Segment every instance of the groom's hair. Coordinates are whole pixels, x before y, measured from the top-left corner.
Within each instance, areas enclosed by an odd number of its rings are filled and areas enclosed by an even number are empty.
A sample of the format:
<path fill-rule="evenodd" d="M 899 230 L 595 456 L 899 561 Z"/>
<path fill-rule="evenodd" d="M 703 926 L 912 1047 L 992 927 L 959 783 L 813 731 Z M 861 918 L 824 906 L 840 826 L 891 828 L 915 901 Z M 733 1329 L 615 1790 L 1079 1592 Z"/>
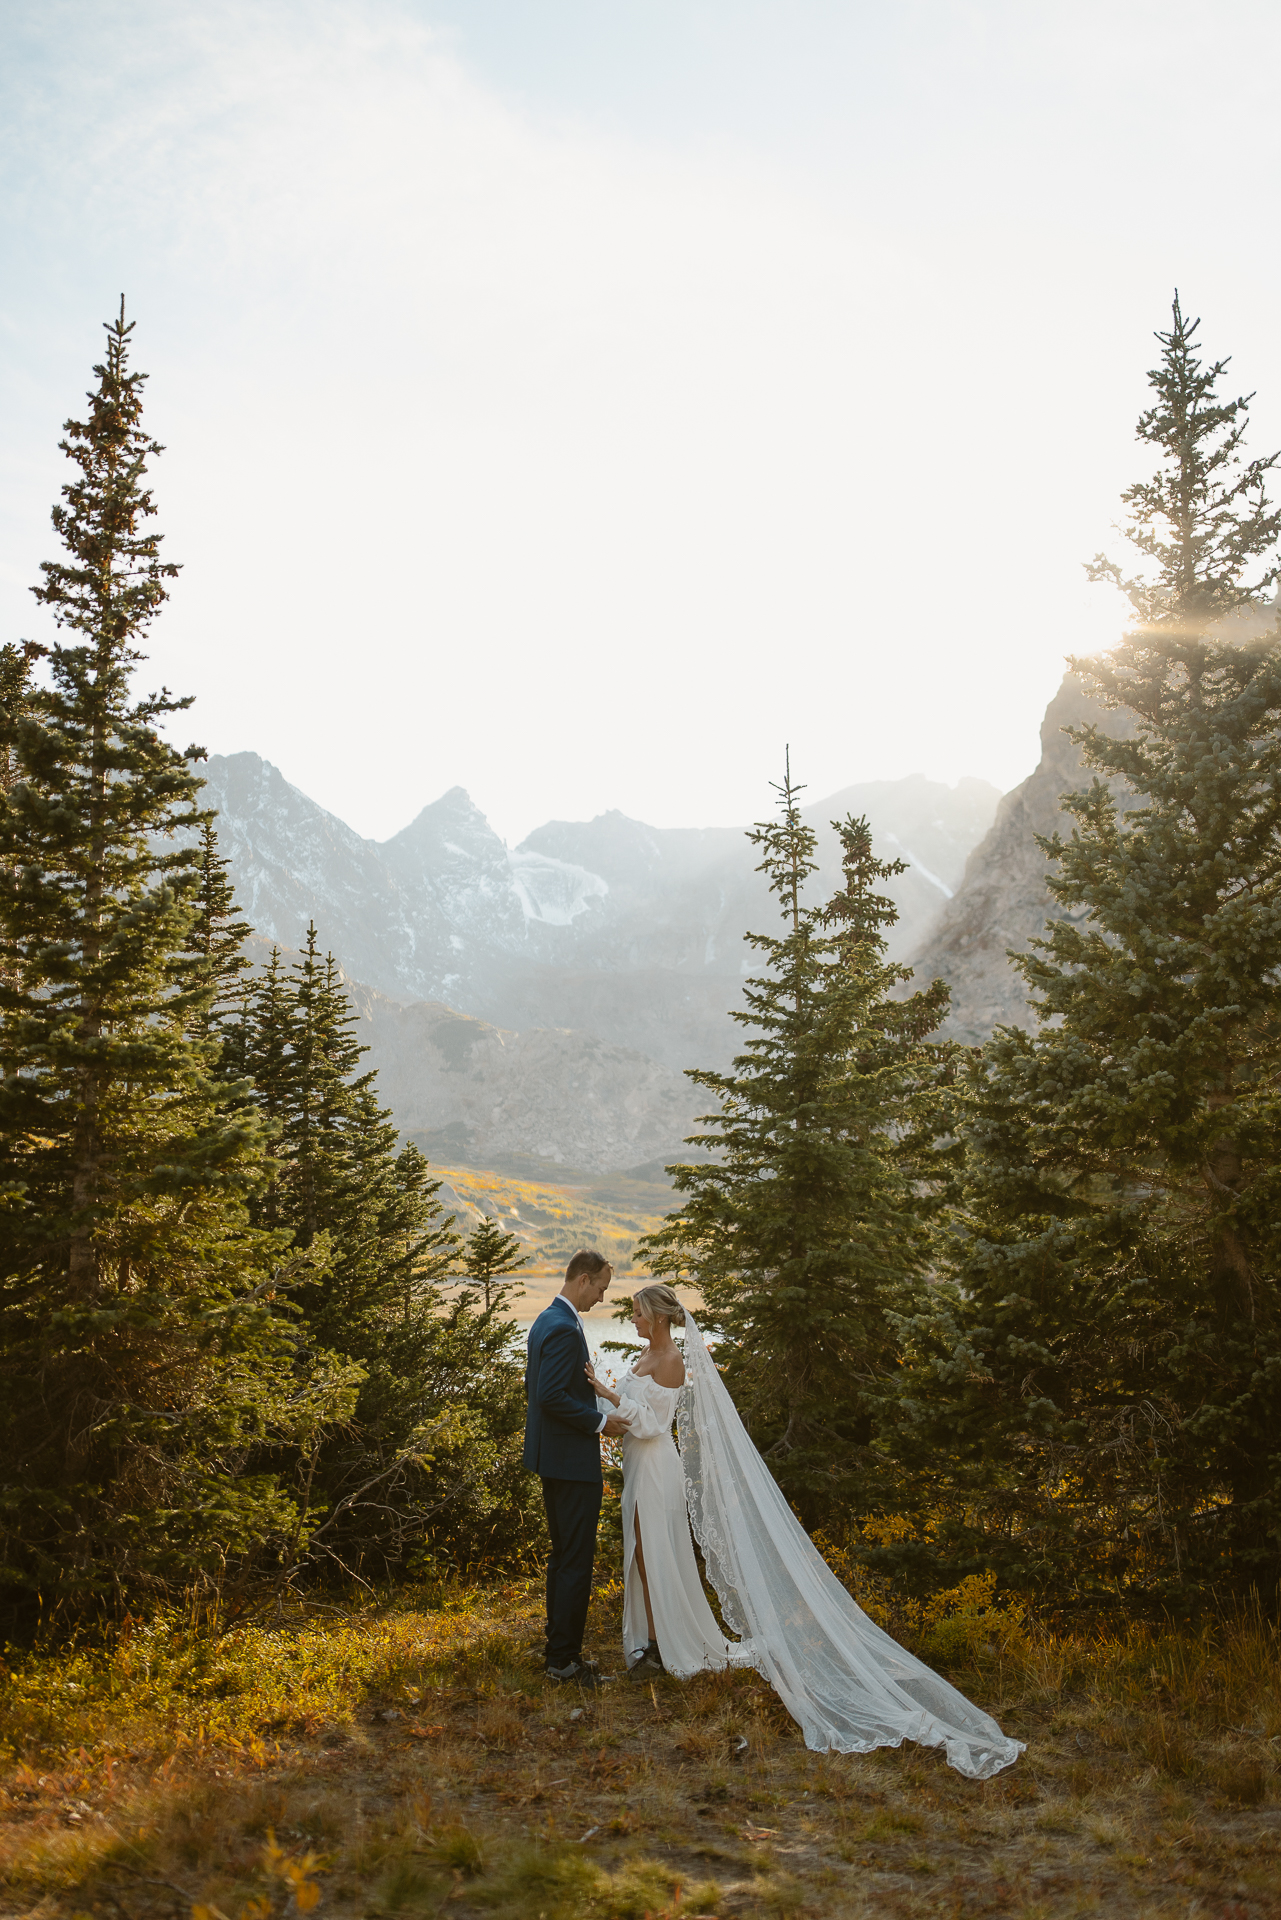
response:
<path fill-rule="evenodd" d="M 585 1275 L 594 1277 L 610 1263 L 595 1250 L 580 1250 L 570 1259 L 564 1279 L 569 1282 Z"/>

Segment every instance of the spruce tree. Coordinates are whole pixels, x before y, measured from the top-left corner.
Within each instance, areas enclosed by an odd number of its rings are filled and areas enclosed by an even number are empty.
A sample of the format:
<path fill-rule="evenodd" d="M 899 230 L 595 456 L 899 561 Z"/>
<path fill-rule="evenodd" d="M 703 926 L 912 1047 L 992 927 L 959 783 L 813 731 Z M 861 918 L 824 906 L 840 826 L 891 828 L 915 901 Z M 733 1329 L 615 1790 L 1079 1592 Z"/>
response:
<path fill-rule="evenodd" d="M 472 1286 L 479 1288 L 483 1296 L 485 1313 L 522 1295 L 523 1290 L 514 1284 L 512 1277 L 529 1264 L 533 1256 L 522 1252 L 518 1236 L 503 1231 L 496 1219 L 484 1216 L 477 1223 L 467 1241 L 463 1262 L 465 1276 Z"/>
<path fill-rule="evenodd" d="M 911 971 L 885 959 L 885 931 L 897 916 L 880 885 L 904 867 L 875 858 L 866 820 L 838 821 L 846 882 L 826 905 L 807 905 L 804 887 L 815 869 L 815 831 L 803 820 L 789 770 L 778 792 L 781 816 L 750 833 L 784 921 L 783 933 L 747 935 L 768 970 L 746 982 L 745 1008 L 735 1015 L 751 1036 L 728 1074 L 695 1069 L 689 1077 L 719 1101 L 694 1140 L 710 1158 L 668 1169 L 685 1204 L 637 1249 L 653 1273 L 688 1278 L 701 1290 L 709 1322 L 721 1334 L 730 1390 L 770 1466 L 811 1524 L 832 1522 L 882 1474 L 873 1452 L 873 1392 L 895 1353 L 889 1315 L 925 1267 L 930 1194 L 943 1167 L 941 1090 L 951 1051 L 928 1040 L 947 1008 L 943 984 L 901 1001 L 890 997 Z"/>
<path fill-rule="evenodd" d="M 45 564 L 37 594 L 67 638 L 51 648 L 47 684 L 18 683 L 6 654 L 0 759 L 8 770 L 0 802 L 0 1185 L 8 1197 L 0 1255 L 0 1560 L 8 1587 L 65 1606 L 182 1584 L 289 1530 L 292 1508 L 276 1485 L 247 1464 L 257 1436 L 289 1433 L 296 1385 L 286 1328 L 267 1300 L 284 1244 L 249 1228 L 245 1203 L 264 1176 L 259 1116 L 234 1106 L 213 1075 L 214 1049 L 204 1033 L 213 987 L 190 949 L 199 854 L 182 839 L 203 826 L 198 777 L 158 727 L 189 703 L 165 692 L 135 700 L 130 689 L 142 635 L 163 604 L 176 567 L 161 558 L 146 467 L 160 450 L 142 425 L 143 376 L 129 367 L 130 332 L 121 304 L 83 421 L 68 421 L 62 448 L 77 469 L 52 517 L 66 556 Z"/>
<path fill-rule="evenodd" d="M 1092 572 L 1126 589 L 1136 623 L 1114 652 L 1072 664 L 1101 701 L 1133 715 L 1132 738 L 1073 732 L 1095 782 L 1065 802 L 1073 831 L 1041 842 L 1055 868 L 1049 889 L 1064 913 L 1019 965 L 1031 991 L 1038 1030 L 998 1032 L 975 1085 L 967 1134 L 973 1157 L 970 1190 L 956 1245 L 955 1277 L 910 1329 L 902 1438 L 914 1437 L 942 1534 L 958 1553 L 999 1566 L 1010 1580 L 1085 1599 L 1122 1596 L 1180 1604 L 1212 1585 L 1276 1587 L 1281 1561 L 1281 635 L 1270 603 L 1281 520 L 1264 493 L 1272 459 L 1243 459 L 1248 397 L 1220 397 L 1226 361 L 1205 364 L 1177 298 L 1137 437 L 1158 454 L 1158 471 L 1124 495 L 1139 568 L 1131 575 L 1101 556 Z"/>

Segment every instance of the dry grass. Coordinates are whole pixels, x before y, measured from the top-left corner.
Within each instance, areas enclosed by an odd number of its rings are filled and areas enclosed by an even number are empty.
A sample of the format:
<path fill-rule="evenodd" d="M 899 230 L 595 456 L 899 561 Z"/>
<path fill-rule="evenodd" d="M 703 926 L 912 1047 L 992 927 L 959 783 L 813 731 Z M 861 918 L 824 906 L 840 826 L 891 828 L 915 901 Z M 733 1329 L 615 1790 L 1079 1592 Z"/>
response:
<path fill-rule="evenodd" d="M 1175 1915 L 1217 1920 L 1281 1920 L 1281 1644 L 1266 1622 L 1247 1614 L 1214 1630 L 1087 1640 L 989 1627 L 951 1631 L 968 1664 L 952 1674 L 1030 1746 L 1018 1767 L 981 1786 L 961 1780 L 935 1753 L 912 1748 L 855 1758 L 809 1754 L 769 1690 L 751 1673 L 634 1688 L 622 1679 L 595 1698 L 546 1686 L 537 1663 L 537 1600 L 532 1587 L 449 1594 L 417 1609 L 210 1638 L 191 1623 L 165 1622 L 126 1637 L 110 1655 L 84 1652 L 22 1663 L 4 1684 L 0 1910 L 9 1915 L 261 1919 L 292 1914 L 626 1920 L 700 1914 L 789 1916 Z M 617 1644 L 618 1591 L 599 1591 L 591 1624 L 606 1662 Z M 924 1635 L 984 1611 L 923 1621 Z"/>

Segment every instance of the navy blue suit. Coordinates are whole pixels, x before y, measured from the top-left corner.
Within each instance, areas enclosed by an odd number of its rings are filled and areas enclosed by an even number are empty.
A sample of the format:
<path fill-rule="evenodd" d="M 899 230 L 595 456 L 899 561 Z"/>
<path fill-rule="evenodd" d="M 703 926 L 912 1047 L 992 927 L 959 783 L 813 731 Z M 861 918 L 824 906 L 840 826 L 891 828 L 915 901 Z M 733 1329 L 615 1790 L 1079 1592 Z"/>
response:
<path fill-rule="evenodd" d="M 551 1545 L 547 1574 L 547 1664 L 561 1668 L 580 1658 L 591 1588 L 596 1535 L 603 1490 L 599 1435 L 602 1419 L 585 1372 L 589 1352 L 578 1313 L 563 1296 L 558 1296 L 530 1327 L 526 1373 L 527 1415 L 523 1465 L 541 1476 Z"/>

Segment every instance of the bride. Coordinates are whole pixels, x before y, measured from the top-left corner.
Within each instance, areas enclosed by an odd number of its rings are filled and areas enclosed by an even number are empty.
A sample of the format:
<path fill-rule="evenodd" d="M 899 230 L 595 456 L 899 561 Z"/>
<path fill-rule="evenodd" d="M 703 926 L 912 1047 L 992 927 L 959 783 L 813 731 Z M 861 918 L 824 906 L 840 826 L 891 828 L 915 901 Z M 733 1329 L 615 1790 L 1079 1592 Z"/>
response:
<path fill-rule="evenodd" d="M 694 1321 L 669 1286 L 655 1283 L 635 1294 L 633 1323 L 646 1348 L 613 1390 L 586 1367 L 603 1412 L 607 1403 L 623 1421 L 624 1647 L 631 1678 L 667 1672 L 682 1678 L 704 1669 L 750 1664 L 775 1687 L 812 1749 L 863 1752 L 908 1741 L 942 1747 L 950 1764 L 971 1778 L 987 1778 L 1016 1761 L 1023 1745 L 1003 1735 L 997 1723 L 883 1632 L 859 1608 L 813 1546 L 748 1436 Z M 740 1638 L 728 1640 L 711 1613 L 689 1538 L 692 1524 L 728 1628 Z M 684 1356 L 670 1335 L 673 1325 L 686 1328 Z M 675 1418 L 680 1438 L 679 1454 L 670 1433 Z"/>

